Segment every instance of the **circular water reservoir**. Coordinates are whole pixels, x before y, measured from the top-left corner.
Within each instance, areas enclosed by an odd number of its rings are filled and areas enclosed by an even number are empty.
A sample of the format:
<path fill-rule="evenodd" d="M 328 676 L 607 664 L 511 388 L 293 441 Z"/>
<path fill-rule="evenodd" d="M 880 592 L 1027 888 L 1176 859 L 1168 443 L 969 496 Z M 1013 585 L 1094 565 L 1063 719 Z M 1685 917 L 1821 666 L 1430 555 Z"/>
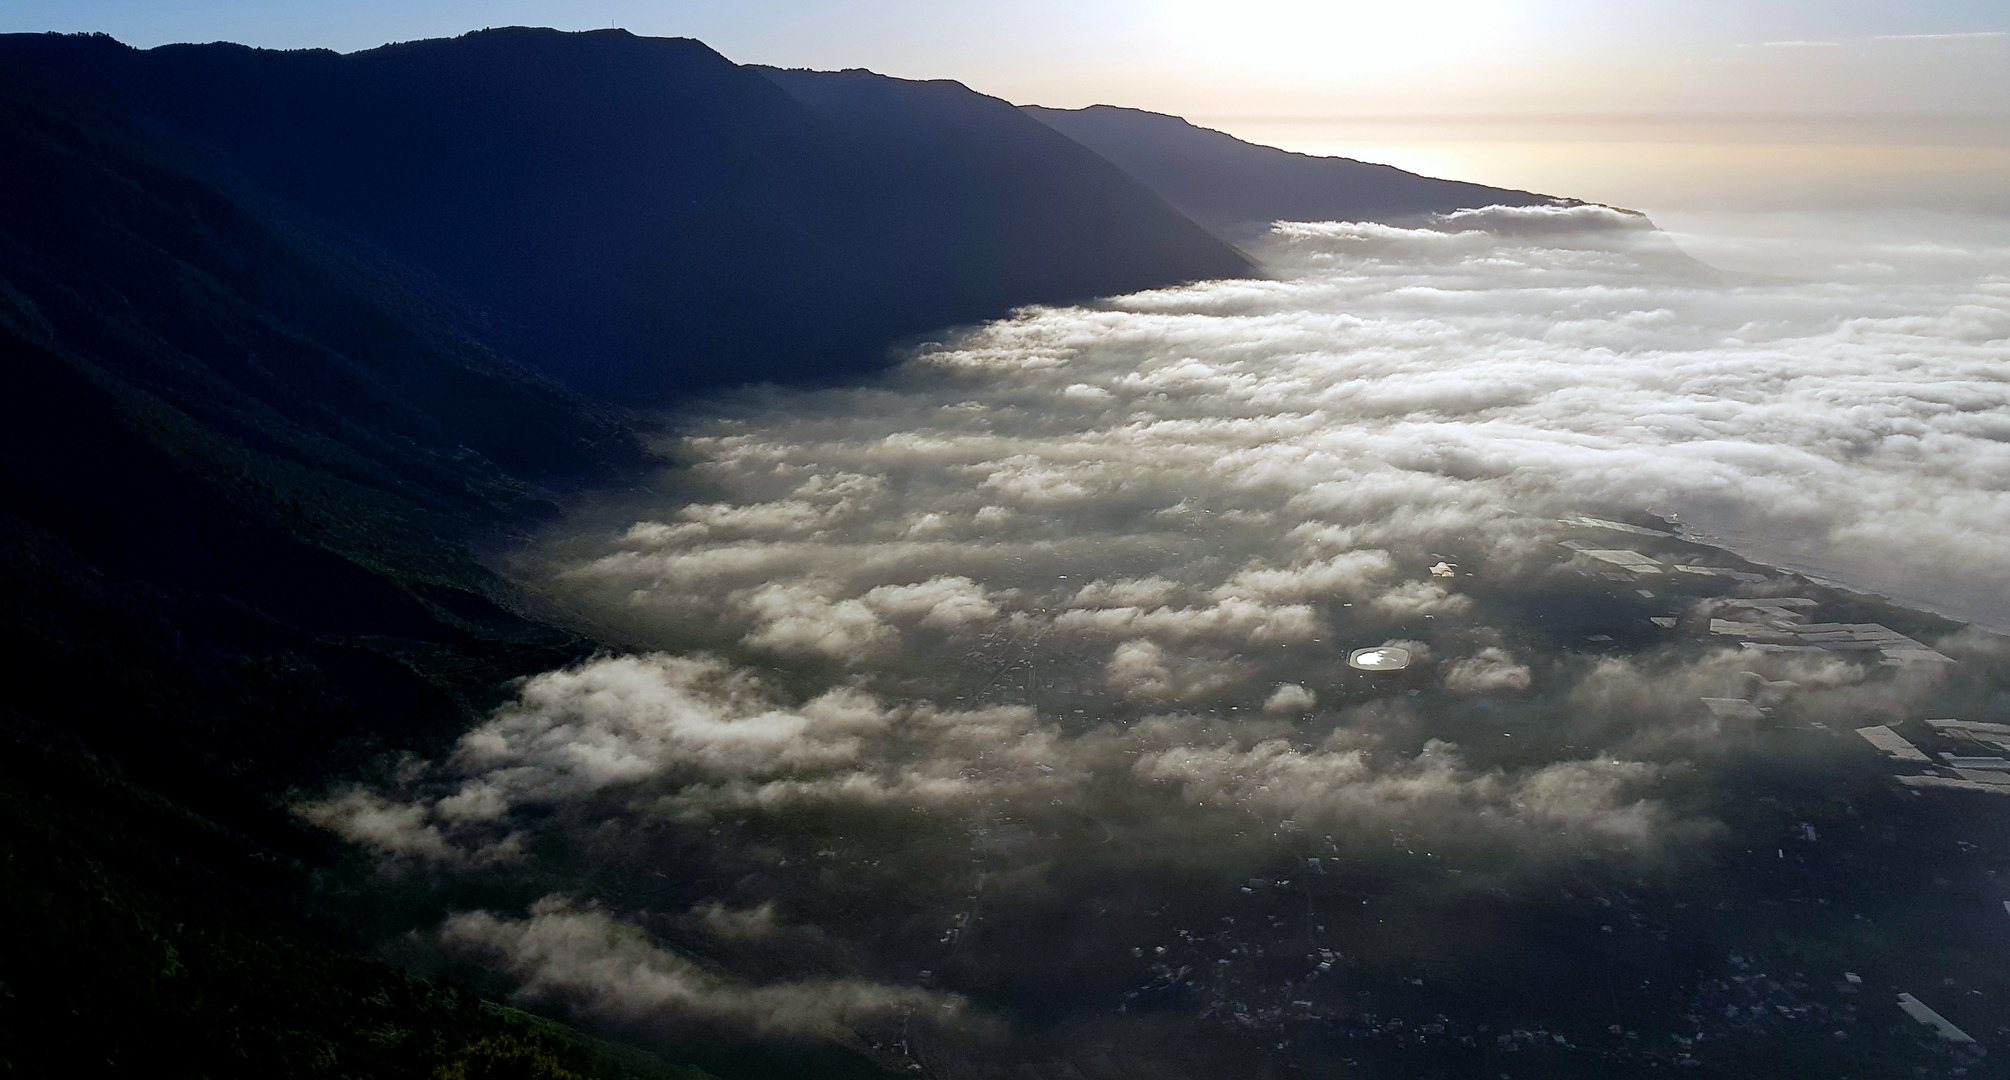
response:
<path fill-rule="evenodd" d="M 1407 668 L 1410 662 L 1410 654 L 1407 649 L 1395 646 L 1381 646 L 1354 650 L 1348 657 L 1348 666 L 1365 671 L 1392 671 Z"/>

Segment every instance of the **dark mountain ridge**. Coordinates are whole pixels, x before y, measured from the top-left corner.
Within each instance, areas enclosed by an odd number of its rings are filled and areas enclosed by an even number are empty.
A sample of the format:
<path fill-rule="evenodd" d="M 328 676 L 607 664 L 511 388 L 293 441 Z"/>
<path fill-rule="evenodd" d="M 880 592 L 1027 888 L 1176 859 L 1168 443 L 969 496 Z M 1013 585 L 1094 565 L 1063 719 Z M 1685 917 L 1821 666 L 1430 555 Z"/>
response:
<path fill-rule="evenodd" d="M 1412 225 L 1427 223 L 1432 215 L 1487 206 L 1578 205 L 1576 201 L 1529 192 L 1426 177 L 1389 166 L 1336 157 L 1314 156 L 1250 143 L 1174 116 L 1106 105 L 1069 110 L 1027 105 L 1023 111 L 1101 155 L 1152 188 L 1185 215 L 1225 236 L 1244 236 L 1277 221 L 1353 220 Z"/>
<path fill-rule="evenodd" d="M 949 80 L 908 81 L 857 69 L 833 72 L 751 67 L 808 107 L 887 177 L 902 180 L 877 187 L 885 240 L 904 253 L 924 286 L 909 294 L 931 307 L 970 307 L 972 302 L 1001 312 L 1015 305 L 1011 298 L 1044 288 L 1056 295 L 1089 298 L 1106 282 L 1140 282 L 1164 276 L 1151 268 L 1191 267 L 1207 250 L 1202 233 L 1146 186 L 1094 152 L 1022 113 L 1009 103 Z M 1208 256 L 1211 277 L 1247 274 L 1248 262 Z M 910 187 L 944 194 L 933 200 L 911 201 Z"/>
<path fill-rule="evenodd" d="M 17 35 L 0 38 L 0 49 L 105 92 L 151 121 L 216 151 L 248 181 L 312 216 L 420 266 L 482 313 L 470 329 L 568 383 L 634 403 L 659 403 L 696 390 L 742 382 L 832 379 L 882 366 L 887 343 L 945 325 L 995 316 L 1020 303 L 1069 301 L 1251 270 L 1245 259 L 1180 216 L 1141 183 L 995 101 L 960 90 L 950 95 L 994 132 L 1009 129 L 1022 156 L 999 155 L 981 138 L 912 138 L 909 112 L 882 124 L 870 109 L 814 108 L 772 80 L 791 77 L 739 67 L 697 41 L 512 28 L 344 54 L 318 50 L 279 52 L 218 43 L 135 50 L 104 37 Z"/>
<path fill-rule="evenodd" d="M 340 872 L 341 851 L 286 813 L 289 795 L 356 773 L 402 749 L 444 745 L 497 700 L 507 679 L 571 661 L 593 647 L 581 635 L 523 616 L 517 591 L 469 553 L 474 538 L 554 514 L 559 491 L 617 481 L 640 461 L 632 421 L 506 360 L 454 330 L 390 271 L 356 262 L 200 167 L 204 156 L 20 65 L 0 59 L 0 361 L 10 377 L 0 412 L 0 644 L 16 683 L 0 712 L 0 1033 L 0 1072 L 142 1068 L 189 1075 L 425 1075 L 483 1039 L 531 1039 L 596 1075 L 668 1075 L 658 1062 L 624 1065 L 559 1030 L 349 954 L 350 933 L 314 900 L 313 873 Z"/>

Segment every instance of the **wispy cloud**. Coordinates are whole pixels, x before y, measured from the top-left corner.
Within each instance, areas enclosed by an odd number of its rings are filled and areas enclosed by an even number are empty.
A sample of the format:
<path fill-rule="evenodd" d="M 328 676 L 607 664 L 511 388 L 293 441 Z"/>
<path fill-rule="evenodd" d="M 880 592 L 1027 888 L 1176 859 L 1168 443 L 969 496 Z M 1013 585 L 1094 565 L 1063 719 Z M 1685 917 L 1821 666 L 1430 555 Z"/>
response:
<path fill-rule="evenodd" d="M 566 1000 L 606 1019 L 625 1024 L 722 1024 L 767 1035 L 837 1039 L 847 1037 L 856 1026 L 873 1021 L 916 1017 L 937 1023 L 958 1020 L 966 1007 L 963 998 L 909 987 L 894 987 L 857 979 L 814 979 L 750 985 L 722 976 L 651 941 L 642 929 L 558 895 L 535 903 L 526 918 L 506 918 L 481 910 L 449 918 L 439 935 L 447 945 L 491 953 L 520 981 L 519 998 Z"/>
<path fill-rule="evenodd" d="M 1971 42 L 2000 40 L 2006 37 L 2006 31 L 1973 31 L 1965 32 L 1894 35 L 1882 35 L 1872 39 L 1882 41 L 1949 42 Z"/>

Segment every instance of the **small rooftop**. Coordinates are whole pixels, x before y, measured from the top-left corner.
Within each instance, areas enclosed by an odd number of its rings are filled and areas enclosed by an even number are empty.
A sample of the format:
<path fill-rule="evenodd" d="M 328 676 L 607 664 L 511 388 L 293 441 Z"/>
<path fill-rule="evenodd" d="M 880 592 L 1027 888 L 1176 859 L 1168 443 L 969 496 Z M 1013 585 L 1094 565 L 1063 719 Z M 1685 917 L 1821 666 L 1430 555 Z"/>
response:
<path fill-rule="evenodd" d="M 1349 666 L 1362 671 L 1389 671 L 1405 669 L 1410 665 L 1411 656 L 1406 648 L 1390 645 L 1354 650 L 1348 657 Z"/>

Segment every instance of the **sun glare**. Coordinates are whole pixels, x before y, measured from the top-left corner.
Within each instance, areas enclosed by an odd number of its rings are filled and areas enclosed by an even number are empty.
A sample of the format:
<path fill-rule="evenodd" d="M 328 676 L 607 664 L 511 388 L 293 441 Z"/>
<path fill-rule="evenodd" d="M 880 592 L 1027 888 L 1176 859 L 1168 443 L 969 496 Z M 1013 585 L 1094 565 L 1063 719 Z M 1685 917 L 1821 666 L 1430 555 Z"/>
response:
<path fill-rule="evenodd" d="M 1174 47 L 1205 64 L 1287 77 L 1397 71 L 1428 67 L 1481 53 L 1513 20 L 1519 5 L 1503 0 L 1441 0 L 1397 5 L 1351 0 L 1254 0 L 1233 5 L 1201 0 L 1162 0 L 1155 6 L 1158 25 Z"/>

